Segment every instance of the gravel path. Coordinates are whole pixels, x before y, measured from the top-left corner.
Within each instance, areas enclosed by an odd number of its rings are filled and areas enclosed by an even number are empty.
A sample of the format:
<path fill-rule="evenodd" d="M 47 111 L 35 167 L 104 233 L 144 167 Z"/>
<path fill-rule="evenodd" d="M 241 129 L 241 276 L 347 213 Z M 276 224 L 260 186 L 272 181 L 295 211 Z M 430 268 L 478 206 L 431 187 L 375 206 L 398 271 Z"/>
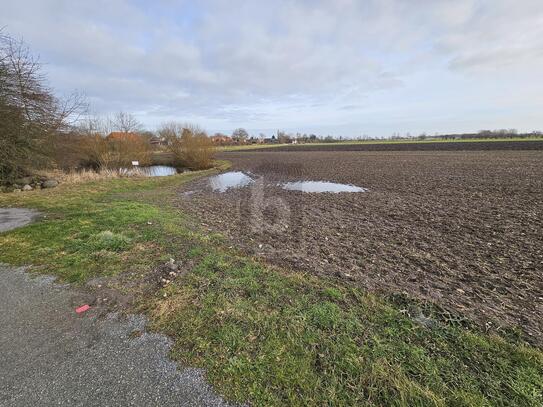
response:
<path fill-rule="evenodd" d="M 78 316 L 74 309 L 85 302 L 85 295 L 68 286 L 55 283 L 52 277 L 33 277 L 22 268 L 0 265 L 0 406 L 35 406 L 39 405 L 78 406 L 220 406 L 227 405 L 212 390 L 205 380 L 201 369 L 181 369 L 167 357 L 171 343 L 165 336 L 145 332 L 145 319 L 141 316 L 123 317 L 112 313 L 100 318 L 94 308 Z M 0 209 L 0 231 L 28 223 L 37 213 L 18 209 Z"/>
<path fill-rule="evenodd" d="M 32 210 L 19 208 L 0 208 L 0 233 L 19 227 L 23 226 L 29 223 L 36 218 L 40 214 L 37 212 Z"/>

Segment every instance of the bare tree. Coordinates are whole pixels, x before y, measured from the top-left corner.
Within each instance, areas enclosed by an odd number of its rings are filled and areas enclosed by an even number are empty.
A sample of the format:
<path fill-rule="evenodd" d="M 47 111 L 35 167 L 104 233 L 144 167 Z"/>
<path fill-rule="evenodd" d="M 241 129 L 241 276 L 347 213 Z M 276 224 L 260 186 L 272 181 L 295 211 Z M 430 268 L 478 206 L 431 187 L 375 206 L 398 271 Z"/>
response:
<path fill-rule="evenodd" d="M 170 141 L 177 137 L 181 137 L 183 130 L 183 128 L 189 125 L 171 121 L 173 122 L 166 122 L 162 124 L 159 128 L 157 132 L 160 137 L 166 140 Z"/>
<path fill-rule="evenodd" d="M 111 120 L 111 127 L 116 131 L 125 132 L 123 133 L 137 132 L 141 131 L 142 127 L 141 123 L 136 119 L 134 115 L 121 111 L 116 113 Z"/>
<path fill-rule="evenodd" d="M 277 139 L 279 143 L 283 144 L 288 143 L 291 141 L 292 137 L 289 135 L 284 131 L 277 130 Z"/>
<path fill-rule="evenodd" d="M 237 142 L 239 143 L 243 143 L 247 140 L 249 136 L 248 132 L 244 129 L 243 128 L 239 128 L 235 130 L 234 130 L 232 134 L 232 139 Z"/>
<path fill-rule="evenodd" d="M 78 116 L 85 106 L 82 96 L 76 93 L 64 100 L 55 97 L 52 90 L 46 86 L 45 78 L 42 72 L 39 60 L 31 55 L 29 50 L 24 43 L 0 32 L 0 181 L 9 181 L 29 171 L 30 167 L 36 167 L 46 162 L 50 156 L 51 150 L 55 144 L 55 137 L 59 132 L 67 129 Z"/>

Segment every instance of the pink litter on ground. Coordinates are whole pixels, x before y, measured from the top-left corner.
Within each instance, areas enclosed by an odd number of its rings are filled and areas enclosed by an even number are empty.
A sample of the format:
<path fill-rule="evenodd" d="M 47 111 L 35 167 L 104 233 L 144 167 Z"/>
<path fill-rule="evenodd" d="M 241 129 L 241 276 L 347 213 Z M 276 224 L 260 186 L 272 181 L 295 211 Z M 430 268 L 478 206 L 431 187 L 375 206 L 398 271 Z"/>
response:
<path fill-rule="evenodd" d="M 88 310 L 89 308 L 90 310 L 90 306 L 87 304 L 84 305 L 78 308 L 75 309 L 76 313 L 82 313 Z"/>

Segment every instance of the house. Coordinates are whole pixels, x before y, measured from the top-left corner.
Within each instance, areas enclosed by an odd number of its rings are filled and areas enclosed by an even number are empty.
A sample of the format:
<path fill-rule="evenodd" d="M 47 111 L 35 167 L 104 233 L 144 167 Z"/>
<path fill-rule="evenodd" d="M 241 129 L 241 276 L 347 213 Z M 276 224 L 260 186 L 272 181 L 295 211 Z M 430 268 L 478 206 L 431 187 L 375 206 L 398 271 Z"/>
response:
<path fill-rule="evenodd" d="M 265 138 L 264 140 L 264 144 L 274 144 L 278 142 L 278 141 L 275 135 L 274 135 L 270 138 Z"/>
<path fill-rule="evenodd" d="M 168 144 L 167 140 L 164 137 L 154 136 L 150 138 L 149 143 L 153 146 L 157 146 L 155 147 L 162 146 L 167 146 Z"/>
<path fill-rule="evenodd" d="M 220 145 L 232 144 L 232 138 L 228 136 L 219 134 L 215 134 L 217 135 L 211 136 L 211 141 L 212 139 L 213 143 Z"/>

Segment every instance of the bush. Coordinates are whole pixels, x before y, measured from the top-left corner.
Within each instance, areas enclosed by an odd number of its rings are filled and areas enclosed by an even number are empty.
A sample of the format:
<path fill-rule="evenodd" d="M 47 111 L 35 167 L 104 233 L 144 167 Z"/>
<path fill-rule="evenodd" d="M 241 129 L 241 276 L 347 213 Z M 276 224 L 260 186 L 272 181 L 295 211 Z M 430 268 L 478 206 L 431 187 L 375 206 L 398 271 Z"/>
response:
<path fill-rule="evenodd" d="M 196 126 L 190 125 L 183 125 L 176 123 L 170 123 L 162 126 L 159 132 L 160 135 L 167 138 L 168 142 L 168 147 L 175 158 L 176 165 L 186 167 L 195 170 L 207 169 L 212 166 L 215 153 L 215 147 L 212 141 L 205 132 Z"/>
<path fill-rule="evenodd" d="M 63 133 L 64 134 L 59 134 L 52 139 L 51 150 L 50 156 L 54 164 L 54 168 L 49 168 L 46 170 L 55 170 L 72 171 L 86 166 L 85 164 L 88 160 L 88 155 L 85 148 L 88 142 L 88 138 L 79 134 L 74 131 Z"/>
<path fill-rule="evenodd" d="M 139 164 L 144 166 L 150 164 L 150 156 L 151 152 L 150 147 L 142 137 L 128 133 L 125 137 L 111 138 L 105 138 L 101 136 L 96 136 L 87 138 L 84 148 L 87 154 L 86 165 L 96 168 L 105 169 L 132 168 L 132 161 L 139 161 Z"/>
<path fill-rule="evenodd" d="M 149 165 L 151 162 L 151 148 L 148 140 L 136 132 L 128 129 L 112 132 L 111 119 L 105 118 L 88 118 L 79 128 L 80 149 L 83 154 L 82 166 L 97 169 L 107 169 L 132 168 L 132 161 L 139 161 L 140 165 Z M 115 125 L 117 129 L 122 128 Z"/>

